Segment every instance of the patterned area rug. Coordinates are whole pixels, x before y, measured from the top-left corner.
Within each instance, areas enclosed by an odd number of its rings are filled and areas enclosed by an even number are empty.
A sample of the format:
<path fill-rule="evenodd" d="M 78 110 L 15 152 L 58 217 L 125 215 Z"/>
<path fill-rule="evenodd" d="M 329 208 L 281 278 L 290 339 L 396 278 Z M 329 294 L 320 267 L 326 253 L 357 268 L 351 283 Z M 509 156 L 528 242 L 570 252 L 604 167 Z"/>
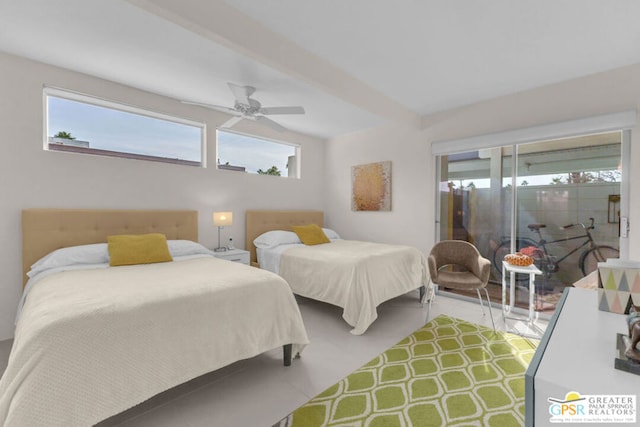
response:
<path fill-rule="evenodd" d="M 374 427 L 447 426 L 489 426 L 504 427 L 524 425 L 524 375 L 539 341 L 504 332 L 495 333 L 491 329 L 454 318 L 441 315 L 365 365 L 320 394 L 279 422 L 273 427 L 360 426 Z"/>

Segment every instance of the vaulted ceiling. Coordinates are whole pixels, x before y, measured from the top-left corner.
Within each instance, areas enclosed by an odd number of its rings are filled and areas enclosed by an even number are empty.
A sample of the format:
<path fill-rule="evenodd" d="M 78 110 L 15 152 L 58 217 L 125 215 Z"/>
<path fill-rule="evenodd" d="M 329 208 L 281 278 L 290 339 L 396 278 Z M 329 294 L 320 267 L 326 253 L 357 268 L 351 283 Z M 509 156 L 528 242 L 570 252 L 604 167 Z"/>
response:
<path fill-rule="evenodd" d="M 422 116 L 493 98 L 640 62 L 640 2 L 635 0 L 492 0 L 482 1 L 448 0 L 179 0 L 0 0 L 0 50 L 179 99 L 231 106 L 234 100 L 226 82 L 257 87 L 254 95 L 264 106 L 303 105 L 307 114 L 298 116 L 278 116 L 278 121 L 292 130 L 325 138 L 374 126 L 391 120 L 417 125 Z"/>

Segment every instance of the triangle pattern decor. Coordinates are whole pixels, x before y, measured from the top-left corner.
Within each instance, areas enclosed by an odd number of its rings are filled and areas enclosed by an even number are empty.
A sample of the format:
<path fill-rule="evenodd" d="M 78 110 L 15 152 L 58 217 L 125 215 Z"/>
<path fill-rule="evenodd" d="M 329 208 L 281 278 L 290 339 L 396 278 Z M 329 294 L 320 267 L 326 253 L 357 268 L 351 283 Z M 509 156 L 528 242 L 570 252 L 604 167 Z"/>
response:
<path fill-rule="evenodd" d="M 630 292 L 625 292 L 613 290 L 603 289 L 598 289 L 599 295 L 598 297 L 599 301 L 598 308 L 602 311 L 607 311 L 620 314 L 624 314 L 631 294 Z"/>
<path fill-rule="evenodd" d="M 630 307 L 629 303 L 630 297 L 634 305 L 640 306 L 640 269 L 632 268 L 599 267 L 600 281 L 598 291 L 598 309 L 602 311 L 607 311 L 622 314 L 626 314 L 627 308 Z"/>
<path fill-rule="evenodd" d="M 631 290 L 632 293 L 640 294 L 640 274 L 636 274 Z"/>
<path fill-rule="evenodd" d="M 497 426 L 524 426 L 524 375 L 539 341 L 503 332 L 496 333 L 491 329 L 454 318 L 441 315 L 365 365 L 315 397 L 280 421 L 274 427 L 383 426 Z"/>
<path fill-rule="evenodd" d="M 604 289 L 613 290 L 617 289 L 616 288 L 616 280 L 614 276 L 614 270 L 610 270 L 607 279 L 605 283 Z"/>
<path fill-rule="evenodd" d="M 598 309 L 601 311 L 610 311 L 610 306 L 608 301 L 606 297 L 605 291 L 601 289 L 598 289 L 598 294 L 599 292 L 598 299 Z"/>
<path fill-rule="evenodd" d="M 611 271 L 613 275 L 614 279 L 614 288 L 618 289 L 622 280 L 622 276 L 625 274 L 625 270 L 622 268 L 612 268 Z"/>
<path fill-rule="evenodd" d="M 630 291 L 628 282 L 627 281 L 627 276 L 626 272 L 623 271 L 623 273 L 620 279 L 620 281 L 618 285 L 618 290 L 620 291 L 624 291 L 628 292 Z"/>

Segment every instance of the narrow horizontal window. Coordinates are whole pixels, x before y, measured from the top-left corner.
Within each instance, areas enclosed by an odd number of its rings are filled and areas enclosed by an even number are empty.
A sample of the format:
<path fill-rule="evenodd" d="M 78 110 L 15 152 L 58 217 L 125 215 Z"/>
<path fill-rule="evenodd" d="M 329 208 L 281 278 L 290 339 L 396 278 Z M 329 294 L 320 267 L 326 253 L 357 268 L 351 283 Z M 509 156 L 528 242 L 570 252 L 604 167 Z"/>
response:
<path fill-rule="evenodd" d="M 162 162 L 195 166 L 203 166 L 204 124 L 193 122 L 100 99 L 52 88 L 44 88 L 46 115 L 45 150 L 70 152 Z"/>
<path fill-rule="evenodd" d="M 217 169 L 222 170 L 229 170 L 250 173 L 286 177 L 299 178 L 299 161 L 301 148 L 297 145 L 275 141 L 218 129 L 217 134 Z"/>

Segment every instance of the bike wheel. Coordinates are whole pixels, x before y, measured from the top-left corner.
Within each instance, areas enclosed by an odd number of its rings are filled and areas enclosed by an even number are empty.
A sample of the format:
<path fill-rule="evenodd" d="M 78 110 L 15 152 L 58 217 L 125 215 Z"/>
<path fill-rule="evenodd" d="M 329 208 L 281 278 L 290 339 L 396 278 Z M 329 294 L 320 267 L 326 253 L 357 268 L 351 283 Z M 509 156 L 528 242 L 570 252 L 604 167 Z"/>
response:
<path fill-rule="evenodd" d="M 511 241 L 507 239 L 502 242 L 496 249 L 493 256 L 493 264 L 497 272 L 496 280 L 501 280 L 502 274 L 502 261 L 504 260 L 504 256 L 511 253 Z M 533 246 L 537 247 L 537 244 L 533 240 L 525 238 L 518 238 L 516 241 L 516 251 L 520 251 L 520 249 L 527 247 Z M 516 281 L 529 281 L 529 276 L 525 274 L 516 274 Z"/>
<path fill-rule="evenodd" d="M 579 266 L 584 276 L 586 276 L 597 269 L 597 264 L 600 262 L 604 262 L 610 258 L 619 258 L 619 250 L 607 245 L 600 245 L 583 252 L 579 260 Z"/>

